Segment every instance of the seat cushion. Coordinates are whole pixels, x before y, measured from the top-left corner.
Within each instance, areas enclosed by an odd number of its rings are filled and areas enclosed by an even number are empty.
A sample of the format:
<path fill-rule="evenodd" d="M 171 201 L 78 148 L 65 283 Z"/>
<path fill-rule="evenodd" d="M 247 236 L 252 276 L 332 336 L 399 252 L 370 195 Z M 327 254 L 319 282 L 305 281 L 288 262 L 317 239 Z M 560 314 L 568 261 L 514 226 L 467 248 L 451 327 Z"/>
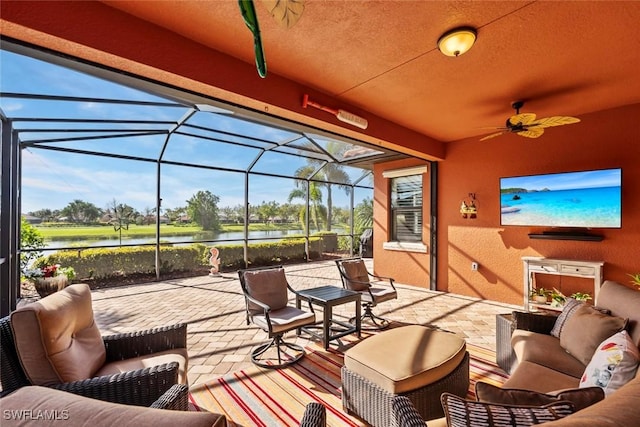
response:
<path fill-rule="evenodd" d="M 227 427 L 225 415 L 205 412 L 193 412 L 156 409 L 111 403 L 44 387 L 30 386 L 21 388 L 5 397 L 1 401 L 2 409 L 8 413 L 23 413 L 22 419 L 14 418 L 10 420 L 4 419 L 2 425 L 20 427 L 34 426 L 95 427 L 130 426 L 172 427 L 177 426 L 204 427 Z"/>
<path fill-rule="evenodd" d="M 369 276 L 364 263 L 362 260 L 354 260 L 350 261 L 343 261 L 341 264 L 346 276 L 345 282 L 346 288 L 355 291 L 362 291 L 369 288 Z"/>
<path fill-rule="evenodd" d="M 32 384 L 46 386 L 90 378 L 105 362 L 106 352 L 99 329 L 94 321 L 90 288 L 85 284 L 75 284 L 31 304 L 26 305 L 11 313 L 11 325 L 18 355 L 27 377 Z"/>
<path fill-rule="evenodd" d="M 287 306 L 288 300 L 288 289 L 284 268 L 278 268 L 276 269 L 270 269 L 249 271 L 245 271 L 243 275 L 247 291 L 251 297 L 267 305 L 273 310 L 278 310 Z M 249 310 L 254 313 L 263 313 L 263 308 L 249 302 Z"/>
<path fill-rule="evenodd" d="M 134 358 L 117 361 L 108 362 L 94 374 L 95 377 L 111 375 L 137 370 L 174 362 L 179 363 L 178 376 L 178 383 L 187 384 L 188 358 L 188 352 L 186 348 L 177 348 Z"/>
<path fill-rule="evenodd" d="M 282 309 L 270 312 L 269 315 L 272 327 L 272 332 L 275 334 L 284 332 L 303 326 L 315 323 L 315 313 L 303 311 L 293 307 L 286 307 Z M 269 330 L 265 315 L 255 315 L 253 318 L 253 322 L 265 331 Z"/>
<path fill-rule="evenodd" d="M 503 388 L 524 389 L 544 393 L 550 393 L 558 390 L 579 388 L 579 379 L 561 372 L 557 371 L 529 361 L 523 361 L 503 385 Z"/>
<path fill-rule="evenodd" d="M 560 345 L 560 340 L 549 335 L 517 329 L 512 333 L 511 344 L 513 349 L 519 362 L 528 361 L 562 372 L 578 379 L 582 376 L 586 365 L 565 351 Z"/>
<path fill-rule="evenodd" d="M 344 364 L 349 370 L 367 379 L 393 394 L 397 394 L 417 389 L 441 379 L 453 371 L 462 361 L 466 352 L 466 342 L 454 334 L 438 331 L 418 325 L 412 325 L 388 330 L 362 341 L 345 353 Z"/>

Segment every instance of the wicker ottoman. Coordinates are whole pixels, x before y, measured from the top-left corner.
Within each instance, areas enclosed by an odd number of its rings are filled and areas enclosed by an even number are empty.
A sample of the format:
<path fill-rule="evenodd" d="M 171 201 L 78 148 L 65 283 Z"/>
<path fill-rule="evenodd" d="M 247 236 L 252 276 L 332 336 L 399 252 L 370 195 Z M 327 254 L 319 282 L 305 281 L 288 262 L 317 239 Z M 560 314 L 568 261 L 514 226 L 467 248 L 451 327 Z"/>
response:
<path fill-rule="evenodd" d="M 371 425 L 378 427 L 388 427 L 400 425 L 393 410 L 393 401 L 398 396 L 407 396 L 425 420 L 443 417 L 444 413 L 440 401 L 440 396 L 444 391 L 463 397 L 467 395 L 469 384 L 469 357 L 464 340 L 452 334 L 417 325 L 413 325 L 385 331 L 361 342 L 346 352 L 342 369 L 342 403 L 346 412 L 357 416 Z"/>

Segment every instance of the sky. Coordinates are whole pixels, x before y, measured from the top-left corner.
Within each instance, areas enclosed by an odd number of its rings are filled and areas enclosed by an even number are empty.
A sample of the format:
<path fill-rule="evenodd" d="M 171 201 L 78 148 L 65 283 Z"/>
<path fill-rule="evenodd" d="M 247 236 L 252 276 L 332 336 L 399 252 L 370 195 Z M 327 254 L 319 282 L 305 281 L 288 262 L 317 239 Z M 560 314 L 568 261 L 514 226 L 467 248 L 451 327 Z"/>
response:
<path fill-rule="evenodd" d="M 74 200 L 83 200 L 104 209 L 113 200 L 130 205 L 141 211 L 155 206 L 157 166 L 155 162 L 143 162 L 61 152 L 30 147 L 22 150 L 22 213 L 45 209 L 61 209 Z M 0 91 L 8 93 L 24 93 L 156 102 L 166 103 L 171 101 L 69 69 L 10 52 L 0 50 Z M 177 121 L 188 111 L 187 107 L 161 107 L 92 102 L 57 102 L 1 97 L 0 107 L 5 115 L 11 118 L 29 117 Z M 163 165 L 161 171 L 162 207 L 171 209 L 186 205 L 186 201 L 199 190 L 208 190 L 220 198 L 219 207 L 234 206 L 244 203 L 244 173 L 239 173 L 169 165 Z M 185 135 L 173 135 L 167 146 L 164 158 L 171 161 L 246 170 L 257 157 L 261 150 L 212 141 Z M 165 140 L 165 134 L 130 138 L 108 138 L 66 142 L 48 142 L 50 146 L 83 149 L 156 160 Z M 189 120 L 190 124 L 209 127 L 276 142 L 295 139 L 299 134 L 236 119 L 232 116 L 199 112 Z M 273 201 L 285 203 L 294 185 L 293 180 L 251 175 L 249 181 L 251 204 Z M 293 150 L 291 155 L 266 152 L 251 170 L 292 176 L 296 170 L 307 162 Z M 94 131 L 69 134 L 55 132 L 39 133 L 21 133 L 22 140 L 45 137 L 49 139 L 98 135 Z M 62 126 L 80 128 L 71 124 L 15 122 L 14 127 L 21 129 L 58 129 Z M 166 129 L 168 125 L 161 126 L 121 124 L 116 125 L 84 124 L 80 129 L 110 127 L 124 130 L 143 127 L 150 130 Z M 332 194 L 335 206 L 348 207 L 350 198 L 344 190 L 334 187 Z M 372 197 L 372 190 L 356 189 L 355 204 L 366 197 Z M 195 133 L 212 138 L 229 138 L 223 134 L 191 129 Z M 345 168 L 352 180 L 359 178 L 363 172 L 354 168 Z M 255 145 L 255 141 L 246 138 L 245 142 Z M 364 181 L 364 185 L 371 185 L 371 181 Z M 319 138 L 321 146 L 327 143 Z M 291 202 L 305 202 L 299 199 Z"/>
<path fill-rule="evenodd" d="M 523 188 L 529 190 L 541 190 L 547 188 L 552 191 L 576 189 L 621 186 L 621 169 L 608 169 L 606 170 L 584 171 L 554 174 L 548 174 L 529 176 L 506 178 L 501 179 L 501 188 Z"/>

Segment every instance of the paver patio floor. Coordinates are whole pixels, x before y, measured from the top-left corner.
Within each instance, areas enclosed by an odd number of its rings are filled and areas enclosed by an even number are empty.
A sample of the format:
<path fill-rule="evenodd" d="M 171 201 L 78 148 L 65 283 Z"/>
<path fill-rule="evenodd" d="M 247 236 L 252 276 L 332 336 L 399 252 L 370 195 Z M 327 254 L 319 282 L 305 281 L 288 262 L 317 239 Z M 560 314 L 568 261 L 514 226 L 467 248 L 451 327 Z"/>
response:
<path fill-rule="evenodd" d="M 227 373 L 252 366 L 249 355 L 252 348 L 266 341 L 267 335 L 255 326 L 246 324 L 243 298 L 237 273 L 233 272 L 216 277 L 203 276 L 96 290 L 92 294 L 96 321 L 103 334 L 132 331 L 183 322 L 188 323 L 189 384 L 193 385 L 216 378 Z M 431 291 L 397 283 L 398 299 L 381 304 L 374 309 L 374 313 L 395 321 L 435 326 L 458 334 L 470 343 L 495 350 L 495 316 L 521 307 L 451 294 Z M 321 261 L 285 266 L 287 278 L 294 289 L 303 289 L 324 285 L 342 286 L 334 261 Z M 351 303 L 334 309 L 334 315 L 343 320 L 353 316 L 354 309 Z M 292 332 L 287 338 L 305 346 L 308 341 L 305 335 L 297 337 Z M 366 263 L 372 268 L 372 259 Z"/>

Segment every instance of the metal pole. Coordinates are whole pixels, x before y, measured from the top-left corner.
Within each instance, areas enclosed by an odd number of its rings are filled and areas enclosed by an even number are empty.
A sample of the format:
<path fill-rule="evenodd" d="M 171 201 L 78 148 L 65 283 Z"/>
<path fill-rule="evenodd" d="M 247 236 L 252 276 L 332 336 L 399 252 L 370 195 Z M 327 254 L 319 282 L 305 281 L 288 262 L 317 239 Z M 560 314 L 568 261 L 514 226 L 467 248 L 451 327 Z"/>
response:
<path fill-rule="evenodd" d="M 310 181 L 306 179 L 306 226 L 305 247 L 305 251 L 306 261 L 309 262 L 310 258 L 310 247 L 309 249 L 310 243 Z"/>
<path fill-rule="evenodd" d="M 350 256 L 353 256 L 354 238 L 354 203 L 354 187 L 352 184 L 351 188 L 350 201 L 350 225 L 349 223 L 350 229 Z"/>

